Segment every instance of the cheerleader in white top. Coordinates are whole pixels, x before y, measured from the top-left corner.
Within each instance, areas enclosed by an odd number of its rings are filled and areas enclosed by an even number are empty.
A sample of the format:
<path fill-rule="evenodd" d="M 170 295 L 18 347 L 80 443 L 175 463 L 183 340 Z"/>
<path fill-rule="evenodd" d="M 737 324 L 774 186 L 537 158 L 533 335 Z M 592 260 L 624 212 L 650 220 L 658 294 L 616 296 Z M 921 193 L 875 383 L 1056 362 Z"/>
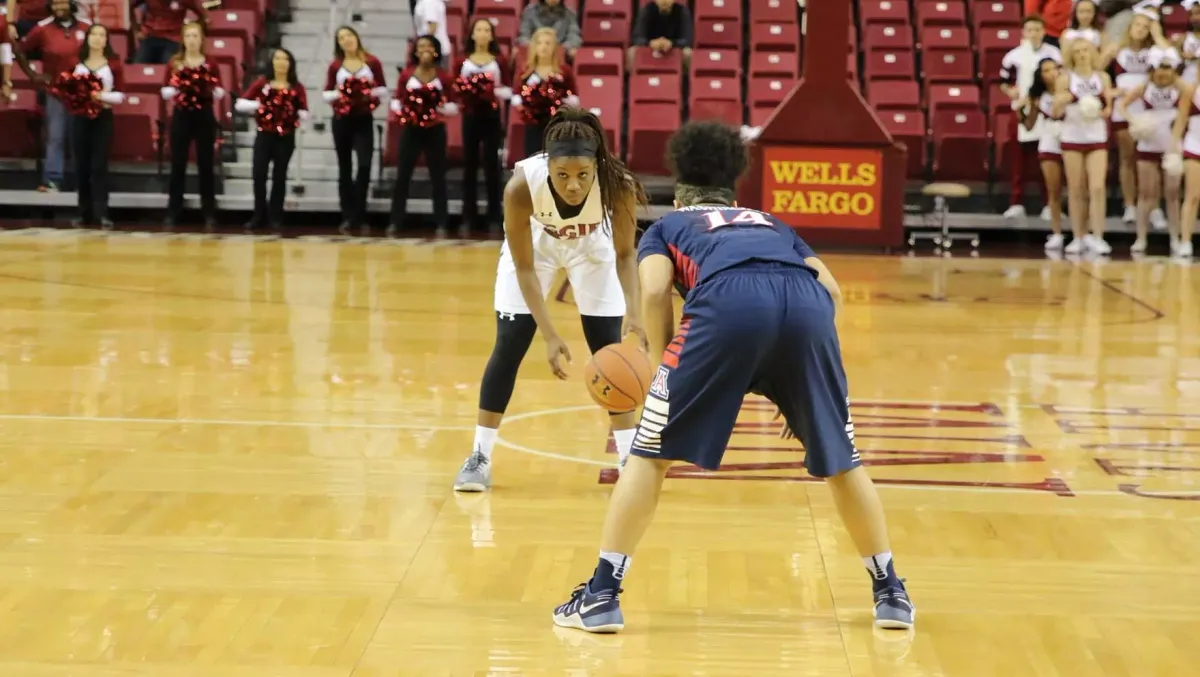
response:
<path fill-rule="evenodd" d="M 1155 46 L 1170 47 L 1169 41 L 1164 37 L 1157 10 L 1152 6 L 1139 5 L 1133 9 L 1134 15 L 1125 34 L 1120 41 L 1106 46 L 1101 58 L 1100 67 L 1105 68 L 1111 64 L 1115 75 L 1115 84 L 1121 95 L 1143 84 L 1148 80 L 1150 71 L 1149 58 L 1150 49 Z M 1133 223 L 1136 219 L 1137 188 L 1136 183 L 1136 144 L 1128 130 L 1128 124 L 1124 111 L 1113 111 L 1112 126 L 1117 138 L 1119 178 L 1125 208 L 1122 218 L 1126 223 Z M 1131 114 L 1141 111 L 1141 106 L 1136 101 L 1127 111 Z"/>
<path fill-rule="evenodd" d="M 1060 39 L 1061 49 L 1066 50 L 1072 41 L 1079 39 L 1087 40 L 1100 49 L 1102 41 L 1102 34 L 1095 24 L 1098 12 L 1097 4 L 1092 0 L 1076 0 L 1073 7 L 1068 29 L 1061 34 Z"/>
<path fill-rule="evenodd" d="M 1173 255 L 1189 258 L 1194 254 L 1192 240 L 1200 204 L 1200 89 L 1196 84 L 1184 82 L 1181 86 L 1178 107 L 1172 135 L 1175 147 L 1182 149 L 1182 157 L 1174 157 L 1174 152 L 1164 155 L 1164 169 L 1171 169 L 1175 161 L 1183 164 L 1184 197 L 1177 239 L 1172 237 L 1171 250 Z"/>
<path fill-rule="evenodd" d="M 1038 73 L 1018 111 L 1021 123 L 1025 129 L 1033 129 L 1039 119 L 1043 120 L 1037 151 L 1046 190 L 1046 206 L 1049 211 L 1052 233 L 1047 239 L 1045 248 L 1052 251 L 1061 250 L 1064 244 L 1062 229 L 1062 156 L 1060 143 L 1061 119 L 1054 116 L 1054 91 L 1061 72 L 1060 64 L 1054 58 L 1045 58 L 1038 64 Z M 1080 239 L 1082 234 L 1077 234 L 1075 238 Z"/>
<path fill-rule="evenodd" d="M 1181 82 L 1177 72 L 1183 60 L 1175 49 L 1155 47 L 1151 50 L 1149 59 L 1152 69 L 1149 81 L 1127 92 L 1117 104 L 1118 110 L 1125 110 L 1135 102 L 1140 102 L 1143 112 L 1130 115 L 1130 132 L 1137 142 L 1138 192 L 1137 237 L 1130 251 L 1137 253 L 1145 252 L 1150 214 L 1159 204 L 1165 193 L 1168 224 L 1173 241 L 1178 227 L 1180 204 L 1180 174 L 1163 171 L 1163 154 L 1173 149 L 1172 129 L 1177 116 Z"/>
<path fill-rule="evenodd" d="M 113 114 L 110 106 L 122 104 L 125 100 L 123 70 L 120 59 L 110 46 L 108 31 L 104 25 L 96 24 L 89 28 L 79 54 L 80 61 L 73 70 L 73 75 L 81 76 L 92 75 L 102 82 L 102 90 L 93 94 L 91 102 L 81 110 L 72 110 L 72 132 L 77 183 L 79 217 L 77 225 L 99 225 L 106 230 L 111 229 L 113 225 L 107 214 L 109 197 L 108 174 L 109 155 L 113 132 Z"/>
<path fill-rule="evenodd" d="M 1108 134 L 1108 118 L 1111 112 L 1113 92 L 1109 75 L 1098 68 L 1099 55 L 1095 46 L 1088 41 L 1078 40 L 1071 43 L 1068 59 L 1073 69 L 1064 69 L 1056 85 L 1052 117 L 1063 117 L 1060 139 L 1069 197 L 1069 212 L 1075 237 L 1063 250 L 1070 255 L 1086 250 L 1101 254 L 1111 253 L 1111 248 L 1103 239 L 1105 213 Z M 1089 222 L 1091 233 L 1083 236 Z"/>
<path fill-rule="evenodd" d="M 1189 30 L 1185 34 L 1173 36 L 1172 40 L 1181 53 L 1184 64 L 1182 79 L 1186 82 L 1196 85 L 1200 77 L 1200 0 L 1183 0 L 1181 5 L 1188 13 Z"/>

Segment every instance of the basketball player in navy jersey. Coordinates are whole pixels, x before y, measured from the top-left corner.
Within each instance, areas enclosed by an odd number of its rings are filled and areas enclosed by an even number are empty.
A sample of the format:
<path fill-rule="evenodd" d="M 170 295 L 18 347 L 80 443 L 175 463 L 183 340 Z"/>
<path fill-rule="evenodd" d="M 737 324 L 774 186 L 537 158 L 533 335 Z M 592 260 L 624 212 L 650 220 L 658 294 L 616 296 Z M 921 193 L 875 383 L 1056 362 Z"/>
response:
<path fill-rule="evenodd" d="M 711 471 L 718 468 L 746 393 L 755 392 L 770 398 L 786 421 L 782 436 L 802 440 L 808 473 L 826 480 L 842 517 L 873 581 L 875 625 L 885 628 L 910 628 L 916 612 L 893 566 L 882 505 L 854 445 L 846 382 L 834 317 L 842 295 L 830 272 L 791 228 L 769 214 L 735 206 L 735 185 L 749 162 L 739 132 L 713 121 L 685 124 L 670 140 L 668 155 L 677 182 L 675 210 L 645 231 L 639 246 L 640 291 L 651 354 L 663 356 L 649 392 L 626 466 L 612 493 L 600 543 L 600 557 L 591 580 L 577 587 L 568 601 L 554 610 L 555 624 L 595 632 L 615 632 L 625 627 L 618 597 L 632 557 L 654 514 L 665 475 L 673 463 L 681 460 Z M 684 296 L 683 317 L 676 334 L 672 301 L 672 285 Z"/>

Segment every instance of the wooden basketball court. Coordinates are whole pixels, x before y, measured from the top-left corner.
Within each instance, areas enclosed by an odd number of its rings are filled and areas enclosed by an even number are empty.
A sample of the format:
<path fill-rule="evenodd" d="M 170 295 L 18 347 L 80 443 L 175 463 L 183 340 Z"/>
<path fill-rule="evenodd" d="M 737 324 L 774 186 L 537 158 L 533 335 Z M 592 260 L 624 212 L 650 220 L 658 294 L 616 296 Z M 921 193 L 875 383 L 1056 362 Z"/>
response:
<path fill-rule="evenodd" d="M 526 361 L 495 458 L 495 490 L 490 495 L 456 496 L 449 486 L 472 441 L 480 375 L 491 348 L 496 244 L 381 243 L 8 231 L 0 241 L 0 674 L 18 677 L 369 677 L 423 675 L 1155 676 L 1196 675 L 1200 650 L 1200 272 L 1163 260 L 1106 263 L 829 256 L 848 298 L 841 328 L 858 439 L 887 506 L 897 562 L 920 611 L 915 633 L 872 630 L 869 581 L 823 486 L 808 481 L 795 448 L 777 441 L 767 404 L 748 399 L 721 473 L 673 471 L 659 515 L 626 580 L 626 633 L 603 638 L 551 628 L 550 611 L 593 567 L 615 454 L 606 453 L 606 417 L 590 403 L 581 382 L 552 380 L 538 340 Z M 552 311 L 570 340 L 578 376 L 586 350 L 572 305 L 555 303 Z"/>

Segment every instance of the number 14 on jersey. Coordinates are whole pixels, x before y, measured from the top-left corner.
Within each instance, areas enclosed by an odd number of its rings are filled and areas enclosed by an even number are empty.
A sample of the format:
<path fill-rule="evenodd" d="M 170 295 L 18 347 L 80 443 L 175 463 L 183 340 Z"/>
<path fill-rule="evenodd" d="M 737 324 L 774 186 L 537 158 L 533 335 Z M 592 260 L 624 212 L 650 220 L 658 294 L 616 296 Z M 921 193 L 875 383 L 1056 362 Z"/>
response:
<path fill-rule="evenodd" d="M 705 213 L 704 217 L 708 223 L 708 230 L 713 230 L 721 227 L 738 224 L 744 224 L 770 227 L 774 226 L 767 220 L 765 215 L 760 212 L 752 210 L 714 210 Z"/>

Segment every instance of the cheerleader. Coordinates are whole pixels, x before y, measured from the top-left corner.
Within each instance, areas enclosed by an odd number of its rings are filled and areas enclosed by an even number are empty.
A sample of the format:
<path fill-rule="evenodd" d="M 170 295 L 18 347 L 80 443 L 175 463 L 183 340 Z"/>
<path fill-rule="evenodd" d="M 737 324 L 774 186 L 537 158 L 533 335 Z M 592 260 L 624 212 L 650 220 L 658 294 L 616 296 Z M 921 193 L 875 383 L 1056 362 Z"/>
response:
<path fill-rule="evenodd" d="M 203 23 L 191 22 L 184 25 L 181 36 L 182 47 L 171 60 L 166 71 L 166 81 L 161 89 L 162 99 L 172 101 L 174 105 L 169 128 L 171 152 L 167 228 L 178 225 L 182 213 L 186 174 L 190 148 L 194 143 L 202 212 L 206 229 L 212 230 L 216 223 L 216 210 L 214 168 L 214 151 L 218 127 L 213 104 L 225 97 L 225 90 L 221 87 L 216 64 L 209 62 L 205 53 L 205 29 Z"/>
<path fill-rule="evenodd" d="M 1095 24 L 1098 13 L 1098 7 L 1094 0 L 1076 0 L 1072 10 L 1069 28 L 1061 34 L 1061 45 L 1063 50 L 1067 49 L 1072 41 L 1078 39 L 1086 40 L 1098 48 L 1102 47 L 1102 34 Z"/>
<path fill-rule="evenodd" d="M 460 230 L 460 237 L 466 237 L 477 220 L 477 175 L 481 158 L 487 193 L 487 220 L 491 228 L 498 230 L 501 224 L 500 185 L 501 166 L 500 155 L 504 133 L 499 102 L 510 100 L 512 96 L 510 67 L 500 52 L 491 22 L 486 19 L 476 19 L 464 44 L 466 57 L 461 64 L 458 73 L 459 100 L 462 105 L 462 122 L 464 150 L 463 197 L 463 220 Z M 465 86 L 470 79 L 484 77 L 492 82 L 491 93 L 476 94 L 475 90 Z"/>
<path fill-rule="evenodd" d="M 1063 250 L 1069 254 L 1077 254 L 1085 250 L 1100 254 L 1111 254 L 1111 247 L 1103 240 L 1105 212 L 1108 130 L 1108 120 L 1112 105 L 1112 91 L 1110 76 L 1098 68 L 1099 55 L 1094 45 L 1086 40 L 1074 40 L 1069 47 L 1070 69 L 1064 69 L 1055 86 L 1055 97 L 1051 117 L 1062 118 L 1060 141 L 1068 189 L 1069 212 L 1075 237 Z M 1091 234 L 1082 235 L 1090 218 Z"/>
<path fill-rule="evenodd" d="M 458 114 L 458 107 L 453 101 L 452 79 L 448 73 L 437 67 L 442 57 L 440 41 L 432 35 L 424 35 L 417 39 L 410 54 L 407 68 L 401 72 L 390 108 L 399 117 L 402 128 L 399 144 L 398 168 L 387 235 L 393 238 L 404 223 L 407 202 L 413 172 L 420 155 L 425 156 L 432 185 L 433 211 L 438 237 L 444 237 L 447 219 L 447 135 L 444 117 Z"/>
<path fill-rule="evenodd" d="M 1179 106 L 1181 82 L 1177 74 L 1182 61 L 1176 50 L 1156 47 L 1150 50 L 1149 61 L 1152 71 L 1148 82 L 1127 92 L 1118 103 L 1118 109 L 1125 111 L 1131 103 L 1140 102 L 1145 112 L 1126 117 L 1131 120 L 1130 131 L 1137 141 L 1138 190 L 1139 194 L 1136 227 L 1137 236 L 1130 252 L 1141 253 L 1146 250 L 1149 215 L 1156 208 L 1165 193 L 1167 208 L 1167 220 L 1173 242 L 1178 229 L 1180 202 L 1180 175 L 1163 172 L 1163 155 L 1172 148 L 1171 134 Z"/>
<path fill-rule="evenodd" d="M 1184 62 L 1184 69 L 1181 77 L 1186 83 L 1196 84 L 1200 78 L 1200 0 L 1183 0 L 1181 5 L 1188 13 L 1189 29 L 1187 33 L 1174 38 L 1173 42 L 1180 51 Z"/>
<path fill-rule="evenodd" d="M 1157 12 L 1153 7 L 1140 6 L 1133 9 L 1134 15 L 1120 42 L 1108 45 L 1102 55 L 1099 67 L 1104 68 L 1112 63 L 1115 76 L 1115 83 L 1120 95 L 1146 83 L 1150 75 L 1149 54 L 1151 48 L 1157 45 L 1164 48 L 1170 47 L 1170 43 L 1164 38 Z M 1125 111 L 1113 111 L 1112 128 L 1117 136 L 1119 180 L 1125 207 L 1122 220 L 1127 223 L 1134 223 L 1136 219 L 1137 188 L 1136 183 L 1136 144 L 1129 132 Z M 1165 222 L 1161 210 L 1151 217 L 1157 223 Z M 1140 104 L 1135 102 L 1128 112 L 1135 113 L 1141 110 Z"/>
<path fill-rule="evenodd" d="M 1060 251 L 1064 245 L 1062 229 L 1062 156 L 1059 137 L 1061 118 L 1054 116 L 1054 91 L 1061 73 L 1060 66 L 1054 58 L 1043 58 L 1038 65 L 1038 75 L 1030 87 L 1027 96 L 1018 112 L 1021 123 L 1027 130 L 1033 129 L 1040 116 L 1045 118 L 1037 149 L 1042 174 L 1046 189 L 1046 202 L 1052 233 L 1047 239 L 1045 246 L 1046 251 Z M 1083 232 L 1075 232 L 1074 239 L 1082 239 Z"/>
<path fill-rule="evenodd" d="M 235 103 L 235 108 L 239 113 L 256 116 L 257 130 L 253 153 L 253 177 L 255 208 L 253 218 L 246 226 L 247 232 L 269 225 L 273 231 L 280 232 L 282 228 L 288 166 L 296 145 L 296 130 L 301 122 L 309 116 L 306 90 L 298 80 L 295 61 L 291 51 L 277 47 L 273 52 L 271 77 L 258 77 Z M 269 207 L 267 199 L 267 179 L 269 170 L 272 176 Z"/>
<path fill-rule="evenodd" d="M 369 185 L 374 149 L 374 130 L 373 111 L 388 94 L 382 63 L 363 48 L 359 35 L 352 27 L 342 26 L 335 34 L 334 60 L 329 65 L 322 98 L 333 106 L 334 114 L 332 130 L 339 171 L 339 196 L 343 219 L 339 229 L 342 234 L 349 234 L 352 228 L 362 228 L 364 235 L 370 231 L 365 223 Z M 364 100 L 363 96 L 369 89 L 369 97 Z"/>
<path fill-rule="evenodd" d="M 1171 254 L 1183 258 L 1190 258 L 1193 254 L 1192 238 L 1200 205 L 1200 89 L 1196 84 L 1184 82 L 1180 88 L 1180 99 L 1173 131 L 1175 147 L 1181 148 L 1184 168 L 1184 200 L 1181 215 L 1178 239 L 1172 238 L 1171 245 Z M 1169 164 L 1164 156 L 1164 166 Z"/>
<path fill-rule="evenodd" d="M 114 225 L 108 217 L 109 188 L 108 183 L 108 164 L 113 131 L 113 114 L 110 106 L 122 104 L 125 100 L 122 62 L 110 46 L 108 30 L 104 25 L 96 24 L 89 28 L 79 54 L 79 62 L 71 73 L 77 76 L 93 75 L 102 82 L 102 91 L 91 94 L 93 105 L 86 106 L 83 110 L 71 111 L 79 214 L 77 225 L 99 225 L 107 231 Z"/>
<path fill-rule="evenodd" d="M 570 67 L 561 62 L 558 39 L 554 28 L 544 27 L 538 29 L 533 33 L 527 55 L 527 60 L 517 79 L 522 88 L 522 93 L 536 93 L 538 86 L 555 76 L 562 79 L 562 87 L 568 94 L 563 100 L 564 105 L 574 107 L 579 106 L 579 98 L 575 96 L 576 86 L 574 75 Z M 549 111 L 534 113 L 531 105 L 530 110 L 523 111 L 526 122 L 524 137 L 524 157 L 531 157 L 542 150 L 543 135 L 549 120 Z M 520 109 L 523 105 L 523 95 L 513 95 L 512 106 Z"/>

